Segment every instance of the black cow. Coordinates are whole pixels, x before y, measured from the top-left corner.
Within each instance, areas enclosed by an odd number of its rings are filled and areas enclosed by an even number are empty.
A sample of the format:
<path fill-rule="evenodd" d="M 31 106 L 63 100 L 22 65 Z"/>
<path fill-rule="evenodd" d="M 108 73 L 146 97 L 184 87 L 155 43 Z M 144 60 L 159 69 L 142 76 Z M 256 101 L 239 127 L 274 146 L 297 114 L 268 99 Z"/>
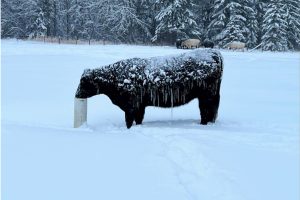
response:
<path fill-rule="evenodd" d="M 214 47 L 214 43 L 210 40 L 206 40 L 203 42 L 203 46 L 206 48 L 213 48 Z"/>
<path fill-rule="evenodd" d="M 104 94 L 108 96 L 114 104 L 120 107 L 125 113 L 125 119 L 127 128 L 131 127 L 134 121 L 138 124 L 142 123 L 144 116 L 146 106 L 153 106 L 169 108 L 183 105 L 198 97 L 201 117 L 201 124 L 205 125 L 209 122 L 215 122 L 217 116 L 220 98 L 220 88 L 223 70 L 223 62 L 221 54 L 215 50 L 203 50 L 197 49 L 186 53 L 174 56 L 159 57 L 155 57 L 148 59 L 135 58 L 123 60 L 97 69 L 89 69 L 85 70 L 81 77 L 80 83 L 76 92 L 75 98 L 88 98 L 100 94 Z"/>
<path fill-rule="evenodd" d="M 181 45 L 184 40 L 180 39 L 177 39 L 176 41 L 176 45 L 177 49 L 181 49 L 183 47 Z"/>

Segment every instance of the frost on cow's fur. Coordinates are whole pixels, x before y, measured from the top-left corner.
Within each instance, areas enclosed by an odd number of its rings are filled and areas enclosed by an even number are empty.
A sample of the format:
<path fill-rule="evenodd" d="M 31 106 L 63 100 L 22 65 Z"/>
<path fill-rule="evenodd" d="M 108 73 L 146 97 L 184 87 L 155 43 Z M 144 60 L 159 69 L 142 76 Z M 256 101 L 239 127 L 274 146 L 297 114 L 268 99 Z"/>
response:
<path fill-rule="evenodd" d="M 81 98 L 87 98 L 94 95 L 103 93 L 107 95 L 111 98 L 113 103 L 117 104 L 125 113 L 129 110 L 138 110 L 147 106 L 172 107 L 182 105 L 202 95 L 215 96 L 219 95 L 220 86 L 223 68 L 222 57 L 218 51 L 214 50 L 203 50 L 198 49 L 182 54 L 170 56 L 147 58 L 149 59 L 133 58 L 124 60 L 99 68 L 91 70 L 85 70 L 81 78 L 81 82 L 76 93 L 76 97 Z M 93 89 L 87 95 L 83 95 L 88 89 Z M 122 101 L 128 101 L 125 106 Z M 108 94 L 114 91 L 113 94 Z"/>

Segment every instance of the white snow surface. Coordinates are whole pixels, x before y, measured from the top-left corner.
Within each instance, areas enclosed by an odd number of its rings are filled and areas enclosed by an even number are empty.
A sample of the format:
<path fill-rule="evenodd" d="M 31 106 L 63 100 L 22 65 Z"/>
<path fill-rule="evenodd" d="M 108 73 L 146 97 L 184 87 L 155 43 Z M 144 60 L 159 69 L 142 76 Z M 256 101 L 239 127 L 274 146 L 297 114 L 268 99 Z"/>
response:
<path fill-rule="evenodd" d="M 205 126 L 199 125 L 200 117 L 197 99 L 179 108 L 167 109 L 147 107 L 143 125 L 126 128 L 123 112 L 111 103 L 108 97 L 100 95 L 88 99 L 88 120 L 86 125 L 77 129 L 73 128 L 73 108 L 74 96 L 82 73 L 85 68 L 95 68 L 128 58 L 137 57 L 145 58 L 162 55 L 168 55 L 189 51 L 168 47 L 135 46 L 123 45 L 60 45 L 26 41 L 2 40 L 2 78 L 2 200 L 97 200 L 101 199 L 110 200 L 126 199 L 133 200 L 299 200 L 299 109 L 299 76 L 300 58 L 298 53 L 245 52 L 221 51 L 224 58 L 224 68 L 219 115 L 216 123 Z"/>

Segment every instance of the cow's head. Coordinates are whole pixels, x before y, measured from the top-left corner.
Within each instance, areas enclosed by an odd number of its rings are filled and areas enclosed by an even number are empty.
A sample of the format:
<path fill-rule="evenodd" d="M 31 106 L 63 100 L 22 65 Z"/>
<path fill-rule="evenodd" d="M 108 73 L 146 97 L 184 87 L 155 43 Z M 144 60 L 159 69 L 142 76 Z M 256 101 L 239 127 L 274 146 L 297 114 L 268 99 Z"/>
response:
<path fill-rule="evenodd" d="M 98 89 L 96 83 L 95 85 L 94 79 L 95 79 L 93 71 L 89 69 L 85 69 L 81 77 L 80 82 L 75 95 L 76 98 L 88 98 L 93 96 L 97 94 Z"/>

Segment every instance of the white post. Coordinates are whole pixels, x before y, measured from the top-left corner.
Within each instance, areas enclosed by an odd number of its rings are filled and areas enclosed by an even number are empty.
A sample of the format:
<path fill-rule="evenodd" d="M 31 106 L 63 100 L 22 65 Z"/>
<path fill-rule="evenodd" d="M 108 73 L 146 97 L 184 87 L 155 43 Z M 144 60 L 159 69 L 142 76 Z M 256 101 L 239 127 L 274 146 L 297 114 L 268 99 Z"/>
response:
<path fill-rule="evenodd" d="M 78 128 L 79 127 L 87 121 L 87 99 L 75 98 L 74 105 L 74 128 Z"/>

